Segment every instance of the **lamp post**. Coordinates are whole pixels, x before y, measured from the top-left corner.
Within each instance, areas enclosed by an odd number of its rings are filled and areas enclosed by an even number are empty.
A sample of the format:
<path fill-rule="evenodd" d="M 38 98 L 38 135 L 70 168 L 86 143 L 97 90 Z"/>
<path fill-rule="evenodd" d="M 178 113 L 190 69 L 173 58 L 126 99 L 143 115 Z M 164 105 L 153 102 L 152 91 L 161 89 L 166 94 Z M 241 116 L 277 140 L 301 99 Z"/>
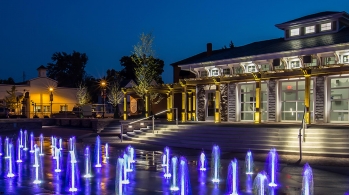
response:
<path fill-rule="evenodd" d="M 106 91 L 106 82 L 104 81 L 101 82 L 102 91 L 103 105 L 103 109 L 102 118 L 104 118 L 105 110 L 105 105 Z"/>
<path fill-rule="evenodd" d="M 33 118 L 37 117 L 36 116 L 36 103 L 33 101 L 31 101 L 33 108 L 34 115 Z"/>
<path fill-rule="evenodd" d="M 53 106 L 52 108 L 53 96 L 53 88 L 52 87 L 49 89 L 51 93 L 50 94 L 50 99 L 51 107 L 50 105 L 51 116 L 52 118 L 52 114 Z"/>

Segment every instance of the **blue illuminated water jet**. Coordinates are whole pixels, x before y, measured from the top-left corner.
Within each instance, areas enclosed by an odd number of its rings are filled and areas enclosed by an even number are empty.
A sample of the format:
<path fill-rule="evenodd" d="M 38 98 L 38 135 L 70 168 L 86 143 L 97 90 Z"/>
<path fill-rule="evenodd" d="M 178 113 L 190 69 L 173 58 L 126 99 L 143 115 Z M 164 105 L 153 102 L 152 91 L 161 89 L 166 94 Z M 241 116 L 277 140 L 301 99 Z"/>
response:
<path fill-rule="evenodd" d="M 90 148 L 87 146 L 85 149 L 85 154 L 84 152 L 85 158 L 84 164 L 85 166 L 85 173 L 84 177 L 87 178 L 88 178 L 92 177 L 91 168 L 91 161 Z"/>
<path fill-rule="evenodd" d="M 9 139 L 6 135 L 4 143 L 4 145 L 5 148 L 4 149 L 5 151 L 4 150 L 5 154 L 5 159 L 6 159 L 10 158 L 9 145 Z"/>
<path fill-rule="evenodd" d="M 127 149 L 128 154 L 130 163 L 135 163 L 135 155 L 134 148 L 132 146 L 128 146 Z"/>
<path fill-rule="evenodd" d="M 20 138 L 18 138 L 17 141 L 17 158 L 16 162 L 19 163 L 23 162 L 22 161 L 21 156 L 21 151 L 22 149 L 20 143 L 21 145 L 20 141 L 21 143 Z"/>
<path fill-rule="evenodd" d="M 256 195 L 265 195 L 269 194 L 269 187 L 268 183 L 269 183 L 266 172 L 262 171 L 263 172 L 258 173 L 255 179 L 254 178 L 253 187 L 253 194 Z"/>
<path fill-rule="evenodd" d="M 44 139 L 43 134 L 40 134 L 40 139 L 39 137 L 40 141 L 40 154 L 38 155 L 43 156 L 44 155 L 43 150 L 43 145 Z"/>
<path fill-rule="evenodd" d="M 253 159 L 252 152 L 250 151 L 248 151 L 245 158 L 246 174 L 253 174 Z"/>
<path fill-rule="evenodd" d="M 116 195 L 123 195 L 123 173 L 124 159 L 122 158 L 118 158 L 117 163 L 116 171 L 115 184 L 115 189 Z"/>
<path fill-rule="evenodd" d="M 23 149 L 23 132 L 21 128 L 19 134 L 20 143 L 19 145 L 21 149 L 22 147 Z"/>
<path fill-rule="evenodd" d="M 2 139 L 0 135 L 0 156 L 4 155 L 3 154 L 3 148 Z"/>
<path fill-rule="evenodd" d="M 179 181 L 180 195 L 190 195 L 192 194 L 191 189 L 189 173 L 187 160 L 186 159 L 185 157 L 180 157 L 179 172 Z"/>
<path fill-rule="evenodd" d="M 229 195 L 238 195 L 238 188 L 239 184 L 238 173 L 238 162 L 236 158 L 233 158 L 235 159 L 231 161 L 228 168 L 227 181 L 227 190 Z"/>
<path fill-rule="evenodd" d="M 57 149 L 56 146 L 52 147 L 56 149 L 54 149 L 55 154 L 56 166 L 55 172 L 61 172 L 61 162 L 60 164 L 61 156 L 61 150 Z"/>
<path fill-rule="evenodd" d="M 8 150 L 9 154 L 7 168 L 7 172 L 6 176 L 9 178 L 11 178 L 15 176 L 14 172 L 15 168 L 14 159 L 14 148 L 13 143 L 9 142 L 8 145 Z"/>
<path fill-rule="evenodd" d="M 162 157 L 163 161 L 162 166 L 167 167 L 165 166 L 169 166 L 170 161 L 169 163 L 170 155 L 170 151 L 169 147 L 165 147 L 164 149 L 163 158 Z"/>
<path fill-rule="evenodd" d="M 173 156 L 171 159 L 171 168 L 172 166 L 171 171 L 172 172 L 171 185 L 170 190 L 173 191 L 177 191 L 179 190 L 178 181 L 178 158 L 177 156 Z"/>
<path fill-rule="evenodd" d="M 124 158 L 123 163 L 123 176 L 122 183 L 125 184 L 129 184 L 128 171 L 127 172 L 128 162 L 128 156 L 125 152 L 123 155 L 123 160 Z"/>
<path fill-rule="evenodd" d="M 69 187 L 68 191 L 70 192 L 74 192 L 78 191 L 79 181 L 79 172 L 77 162 L 74 151 L 69 151 L 69 154 L 67 164 L 67 175 L 69 183 Z"/>
<path fill-rule="evenodd" d="M 313 175 L 312 170 L 308 163 L 307 162 L 304 166 L 303 171 L 302 192 L 302 195 L 313 195 L 314 193 Z"/>
<path fill-rule="evenodd" d="M 40 151 L 36 144 L 34 146 L 34 163 L 33 167 L 35 168 L 35 178 L 33 182 L 35 184 L 40 184 L 41 182 L 41 180 L 39 178 L 39 166 L 40 168 L 39 159 Z"/>
<path fill-rule="evenodd" d="M 105 158 L 108 159 L 109 159 L 109 146 L 107 142 L 105 145 Z"/>
<path fill-rule="evenodd" d="M 95 149 L 95 167 L 102 167 L 101 162 L 101 147 L 100 138 L 99 134 L 96 138 Z"/>
<path fill-rule="evenodd" d="M 213 183 L 219 183 L 220 181 L 219 175 L 220 173 L 220 149 L 218 145 L 214 145 L 212 151 L 211 162 L 211 169 L 212 179 Z"/>
<path fill-rule="evenodd" d="M 275 148 L 274 148 L 270 150 L 268 157 L 268 172 L 270 181 L 269 186 L 271 187 L 275 187 L 277 186 L 277 182 L 276 173 L 278 169 L 278 155 Z"/>
<path fill-rule="evenodd" d="M 23 150 L 26 151 L 28 150 L 28 134 L 27 130 L 24 130 L 23 141 Z"/>
<path fill-rule="evenodd" d="M 205 151 L 202 151 L 199 158 L 198 165 L 200 167 L 198 167 L 200 171 L 206 171 L 207 169 L 207 161 L 206 156 L 204 152 Z"/>
<path fill-rule="evenodd" d="M 35 144 L 33 132 L 31 132 L 30 135 L 30 153 L 34 153 L 34 144 Z"/>

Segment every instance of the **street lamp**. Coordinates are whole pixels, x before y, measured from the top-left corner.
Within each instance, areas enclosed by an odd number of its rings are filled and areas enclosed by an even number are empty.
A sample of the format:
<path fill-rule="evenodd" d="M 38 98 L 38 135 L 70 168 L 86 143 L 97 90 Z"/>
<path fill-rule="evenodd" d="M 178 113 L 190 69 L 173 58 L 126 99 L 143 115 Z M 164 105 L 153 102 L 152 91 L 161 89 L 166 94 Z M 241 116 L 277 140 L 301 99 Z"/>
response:
<path fill-rule="evenodd" d="M 103 80 L 101 83 L 102 91 L 103 105 L 103 109 L 102 118 L 104 118 L 105 110 L 105 105 L 106 91 L 106 82 Z"/>
<path fill-rule="evenodd" d="M 52 111 L 53 107 L 52 109 L 53 95 L 53 89 L 51 86 L 49 89 L 51 93 L 50 94 L 50 99 L 51 107 L 50 105 L 51 114 L 51 118 L 52 116 Z"/>

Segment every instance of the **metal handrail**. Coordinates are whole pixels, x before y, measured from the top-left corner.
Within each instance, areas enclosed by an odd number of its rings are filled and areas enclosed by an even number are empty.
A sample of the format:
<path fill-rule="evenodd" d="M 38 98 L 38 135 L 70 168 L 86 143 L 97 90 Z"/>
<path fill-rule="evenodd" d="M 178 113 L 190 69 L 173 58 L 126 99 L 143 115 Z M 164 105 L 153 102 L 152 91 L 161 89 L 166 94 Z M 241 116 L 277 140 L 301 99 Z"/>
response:
<path fill-rule="evenodd" d="M 303 116 L 302 118 L 301 127 L 300 127 L 298 136 L 299 140 L 299 151 L 300 157 L 299 161 L 303 160 L 302 159 L 302 135 L 303 137 L 303 142 L 305 142 L 305 129 L 307 128 L 305 119 L 306 113 L 306 107 L 304 106 Z M 302 133 L 302 129 L 303 131 L 303 136 Z"/>
<path fill-rule="evenodd" d="M 152 124 L 153 124 L 152 126 L 153 134 L 155 134 L 154 130 L 155 126 L 155 116 L 174 109 L 176 110 L 176 124 L 178 127 L 178 108 L 171 108 L 166 110 L 165 110 L 157 113 L 153 115 L 147 117 L 134 121 L 131 122 L 126 125 L 130 125 L 138 122 L 140 122 L 147 119 L 152 118 Z M 121 124 L 121 143 L 123 140 L 123 124 Z"/>

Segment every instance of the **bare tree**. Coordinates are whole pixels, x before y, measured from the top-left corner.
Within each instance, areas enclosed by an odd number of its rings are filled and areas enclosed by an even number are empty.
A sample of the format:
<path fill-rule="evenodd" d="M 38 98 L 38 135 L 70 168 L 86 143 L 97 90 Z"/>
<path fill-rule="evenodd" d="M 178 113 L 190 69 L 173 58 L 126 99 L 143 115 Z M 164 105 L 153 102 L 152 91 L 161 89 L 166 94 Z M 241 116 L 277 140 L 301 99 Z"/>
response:
<path fill-rule="evenodd" d="M 162 95 L 156 92 L 150 90 L 151 88 L 156 86 L 153 82 L 157 76 L 155 69 L 158 65 L 159 61 L 154 58 L 154 51 L 152 48 L 154 38 L 151 33 L 147 34 L 142 33 L 140 37 L 140 42 L 132 48 L 134 48 L 133 54 L 131 57 L 133 61 L 136 65 L 135 69 L 136 85 L 133 86 L 135 93 L 144 100 L 146 95 L 150 95 L 150 103 L 158 104 L 163 98 Z"/>
<path fill-rule="evenodd" d="M 79 105 L 85 105 L 89 103 L 91 99 L 91 98 L 88 91 L 87 87 L 83 84 L 80 84 L 78 89 L 77 94 L 76 94 Z"/>
<path fill-rule="evenodd" d="M 11 90 L 5 92 L 9 95 L 5 97 L 5 99 L 6 107 L 12 111 L 13 110 L 15 110 L 16 114 L 19 114 L 20 109 L 19 108 L 20 105 L 24 98 L 24 95 L 21 95 L 17 96 L 16 93 L 16 86 L 12 86 Z"/>
<path fill-rule="evenodd" d="M 118 106 L 122 101 L 124 97 L 124 95 L 122 91 L 120 89 L 120 83 L 116 82 L 111 82 L 109 85 L 109 92 L 107 96 L 108 98 L 108 103 L 110 103 L 114 108 L 114 118 L 116 118 L 120 117 L 119 112 L 119 108 Z"/>

